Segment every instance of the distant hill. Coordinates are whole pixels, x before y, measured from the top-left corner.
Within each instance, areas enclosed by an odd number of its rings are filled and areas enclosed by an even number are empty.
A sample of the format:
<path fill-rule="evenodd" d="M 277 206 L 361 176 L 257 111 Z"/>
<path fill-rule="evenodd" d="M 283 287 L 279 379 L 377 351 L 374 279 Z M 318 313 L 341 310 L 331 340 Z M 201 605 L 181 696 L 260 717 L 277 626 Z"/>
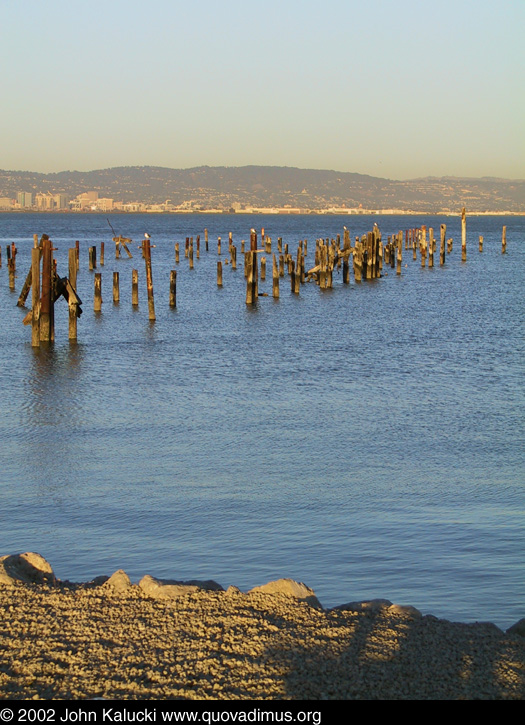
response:
<path fill-rule="evenodd" d="M 0 171 L 0 197 L 15 197 L 19 191 L 65 193 L 72 198 L 85 191 L 98 191 L 100 196 L 125 202 L 162 203 L 169 199 L 175 206 L 189 200 L 206 208 L 230 209 L 236 205 L 265 207 L 286 205 L 314 210 L 332 207 L 362 207 L 366 209 L 397 209 L 407 211 L 458 211 L 463 205 L 470 211 L 502 211 L 525 212 L 525 180 L 511 180 L 488 177 L 479 178 L 429 177 L 404 181 L 386 179 L 354 173 L 269 166 L 222 167 L 202 167 L 183 169 L 144 166 L 140 167 L 119 167 L 86 172 L 70 171 L 48 174 L 18 171 Z"/>

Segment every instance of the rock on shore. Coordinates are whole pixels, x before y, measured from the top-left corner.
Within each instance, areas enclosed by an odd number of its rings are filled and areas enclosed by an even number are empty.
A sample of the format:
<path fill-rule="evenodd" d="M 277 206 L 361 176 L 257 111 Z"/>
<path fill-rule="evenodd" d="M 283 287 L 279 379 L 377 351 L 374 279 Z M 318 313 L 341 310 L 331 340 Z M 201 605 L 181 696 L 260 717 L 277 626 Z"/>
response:
<path fill-rule="evenodd" d="M 525 644 L 523 619 L 505 633 L 490 623 L 460 624 L 423 615 L 412 607 L 394 605 L 386 600 L 350 602 L 332 610 L 323 609 L 314 592 L 304 584 L 284 578 L 243 593 L 233 586 L 225 591 L 217 582 L 162 580 L 146 576 L 136 585 L 122 570 L 81 585 L 57 580 L 49 563 L 36 553 L 0 557 L 0 699 L 84 699 L 102 697 L 109 699 L 308 699 L 523 699 L 525 694 Z"/>

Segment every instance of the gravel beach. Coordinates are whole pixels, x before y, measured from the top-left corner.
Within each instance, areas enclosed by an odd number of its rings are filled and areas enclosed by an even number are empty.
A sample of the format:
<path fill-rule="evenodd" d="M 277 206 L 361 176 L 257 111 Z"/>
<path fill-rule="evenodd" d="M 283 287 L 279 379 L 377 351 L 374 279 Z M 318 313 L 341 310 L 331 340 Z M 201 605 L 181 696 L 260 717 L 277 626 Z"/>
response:
<path fill-rule="evenodd" d="M 244 593 L 233 587 L 225 591 L 214 582 L 167 582 L 148 577 L 133 585 L 123 571 L 82 585 L 56 580 L 49 565 L 35 553 L 0 557 L 0 699 L 190 699 L 211 700 L 450 699 L 523 699 L 525 694 L 525 642 L 523 622 L 505 633 L 491 623 L 461 624 L 422 615 L 416 610 L 381 600 L 365 603 L 351 603 L 332 610 L 323 609 L 310 589 L 290 580 L 280 580 Z"/>

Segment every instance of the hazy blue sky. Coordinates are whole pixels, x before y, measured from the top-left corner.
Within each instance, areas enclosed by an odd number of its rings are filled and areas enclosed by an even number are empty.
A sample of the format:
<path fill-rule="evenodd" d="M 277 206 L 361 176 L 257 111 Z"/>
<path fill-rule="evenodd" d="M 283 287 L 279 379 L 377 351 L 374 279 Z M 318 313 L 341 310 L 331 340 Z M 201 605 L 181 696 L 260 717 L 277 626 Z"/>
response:
<path fill-rule="evenodd" d="M 429 175 L 525 177 L 525 0 L 149 0 L 0 0 L 1 107 L 0 112 L 0 168 L 47 172 L 71 169 L 88 170 L 115 166 L 154 165 L 181 168 L 203 165 L 238 166 L 252 164 L 334 169 L 401 179 Z"/>

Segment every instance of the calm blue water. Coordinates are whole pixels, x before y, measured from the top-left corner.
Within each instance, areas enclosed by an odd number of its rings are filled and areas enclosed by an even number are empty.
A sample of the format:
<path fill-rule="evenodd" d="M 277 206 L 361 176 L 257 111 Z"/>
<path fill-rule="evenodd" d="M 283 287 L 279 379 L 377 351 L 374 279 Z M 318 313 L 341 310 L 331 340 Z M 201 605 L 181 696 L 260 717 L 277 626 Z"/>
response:
<path fill-rule="evenodd" d="M 145 574 L 174 578 L 210 578 L 245 589 L 279 577 L 292 577 L 312 587 L 325 607 L 378 596 L 456 621 L 488 620 L 506 628 L 525 615 L 524 319 L 525 217 L 468 217 L 468 260 L 462 264 L 459 217 L 412 217 L 112 215 L 111 221 L 117 232 L 133 238 L 133 259 L 116 260 L 106 215 L 0 215 L 2 265 L 0 272 L 0 555 L 33 549 L 48 558 L 59 578 L 83 581 L 124 568 L 135 582 Z M 383 279 L 345 286 L 336 274 L 333 290 L 323 291 L 311 283 L 292 296 L 287 276 L 281 280 L 281 299 L 271 298 L 271 270 L 259 289 L 270 293 L 247 309 L 240 240 L 249 238 L 250 227 L 264 228 L 275 244 L 279 235 L 295 255 L 299 239 L 307 239 L 311 267 L 316 237 L 335 237 L 347 225 L 353 238 L 371 229 L 376 220 L 384 236 L 424 224 L 436 230 L 444 222 L 455 246 L 444 267 L 424 268 L 405 250 L 401 278 L 389 266 Z M 62 300 L 56 306 L 56 343 L 50 348 L 32 349 L 30 328 L 21 324 L 26 311 L 15 306 L 29 265 L 33 234 L 48 233 L 55 244 L 59 275 L 66 276 L 68 248 L 80 241 L 79 293 L 84 302 L 76 346 L 68 343 L 66 303 Z M 152 235 L 156 323 L 148 322 L 144 264 L 137 247 L 146 230 Z M 106 257 L 102 273 L 103 313 L 93 313 L 93 273 L 88 270 L 88 246 L 105 241 Z M 224 260 L 229 230 L 238 247 L 238 270 L 224 266 L 224 288 L 216 288 L 217 237 L 221 235 Z M 176 310 L 168 308 L 169 272 L 175 268 L 174 242 L 181 243 Z M 201 234 L 201 256 L 192 272 L 183 254 L 185 236 Z M 9 291 L 5 246 L 14 240 L 18 247 L 16 292 Z M 131 269 L 139 270 L 140 309 L 131 307 Z M 120 271 L 121 304 L 112 303 L 112 271 Z M 507 224 L 507 255 L 501 255 L 501 225 Z M 209 229 L 210 251 L 204 252 L 204 227 Z M 478 234 L 484 235 L 484 253 L 478 253 Z"/>

